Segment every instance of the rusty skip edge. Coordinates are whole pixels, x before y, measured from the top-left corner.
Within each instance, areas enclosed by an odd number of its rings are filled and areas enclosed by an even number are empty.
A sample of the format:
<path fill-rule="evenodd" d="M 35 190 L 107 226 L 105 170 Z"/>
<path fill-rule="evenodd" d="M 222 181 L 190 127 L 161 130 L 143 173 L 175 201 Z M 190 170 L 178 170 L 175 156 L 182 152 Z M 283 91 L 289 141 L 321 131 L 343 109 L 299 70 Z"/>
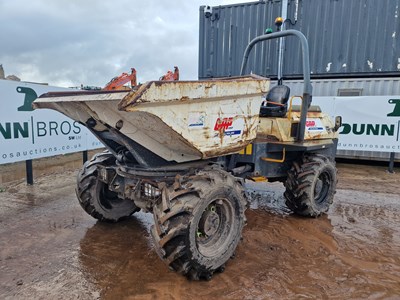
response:
<path fill-rule="evenodd" d="M 62 102 L 70 102 L 75 101 L 77 102 L 111 100 L 121 100 L 118 104 L 118 110 L 123 111 L 128 111 L 128 106 L 134 106 L 140 103 L 153 102 L 179 101 L 201 99 L 207 99 L 206 93 L 200 94 L 201 90 L 197 91 L 196 97 L 190 97 L 190 90 L 195 90 L 196 87 L 202 87 L 204 91 L 218 85 L 226 87 L 230 84 L 239 86 L 237 96 L 234 94 L 228 94 L 220 97 L 216 95 L 208 98 L 223 98 L 228 97 L 237 98 L 241 95 L 262 94 L 267 92 L 269 88 L 269 79 L 252 74 L 252 75 L 204 80 L 182 81 L 150 81 L 135 87 L 130 92 L 125 90 L 105 91 L 101 90 L 89 91 L 81 91 L 83 90 L 73 91 L 49 92 L 41 95 L 33 104 L 33 108 L 45 108 L 48 106 L 43 103 Z M 161 97 L 165 98 L 165 94 L 169 94 L 168 90 L 175 91 L 174 98 L 166 99 L 151 99 L 152 94 L 157 95 L 154 91 L 162 91 Z M 246 82 L 250 86 L 249 90 L 243 93 Z M 148 92 L 150 97 L 145 97 Z M 184 90 L 185 86 L 187 90 Z"/>
<path fill-rule="evenodd" d="M 127 90 L 114 90 L 110 91 L 102 90 L 92 90 L 94 91 L 88 90 L 78 90 L 74 91 L 66 91 L 48 92 L 43 94 L 38 98 L 55 98 L 59 97 L 76 96 L 81 96 L 99 94 L 112 94 L 123 93 L 127 93 Z"/>
<path fill-rule="evenodd" d="M 182 81 L 150 81 L 143 84 L 128 94 L 119 102 L 118 107 L 119 111 L 130 111 L 129 107 L 135 106 L 141 103 L 159 102 L 182 101 L 204 99 L 210 98 L 214 99 L 219 98 L 240 98 L 240 95 L 261 95 L 269 90 L 269 80 L 270 79 L 251 74 L 253 75 L 206 80 Z M 237 88 L 238 94 L 216 95 L 208 97 L 206 91 L 218 85 L 222 88 L 233 84 L 242 85 L 242 89 Z M 246 83 L 251 84 L 251 89 L 245 92 L 243 92 Z M 156 99 L 157 92 L 161 95 L 163 99 Z M 202 91 L 199 87 L 203 89 L 203 93 L 200 92 Z M 189 94 L 193 91 L 193 95 Z"/>

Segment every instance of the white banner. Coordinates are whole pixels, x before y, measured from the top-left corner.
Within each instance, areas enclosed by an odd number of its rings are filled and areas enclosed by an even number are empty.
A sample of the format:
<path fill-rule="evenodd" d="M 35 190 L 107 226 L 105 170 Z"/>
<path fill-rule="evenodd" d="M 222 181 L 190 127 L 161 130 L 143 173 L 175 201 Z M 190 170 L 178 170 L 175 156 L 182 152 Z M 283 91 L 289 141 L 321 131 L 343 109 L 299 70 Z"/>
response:
<path fill-rule="evenodd" d="M 332 116 L 342 116 L 343 125 L 339 130 L 339 134 L 338 150 L 345 150 L 369 151 L 384 152 L 400 152 L 400 96 L 365 96 L 361 97 L 317 97 L 313 98 L 313 104 L 320 105 L 324 112 L 328 113 Z"/>
<path fill-rule="evenodd" d="M 69 89 L 37 84 L 4 80 L 0 80 L 0 164 L 9 163 L 26 160 L 99 148 L 104 145 L 83 126 L 60 113 L 53 110 L 44 109 L 32 110 L 32 102 L 39 96 L 44 93 L 51 91 L 65 91 Z"/>

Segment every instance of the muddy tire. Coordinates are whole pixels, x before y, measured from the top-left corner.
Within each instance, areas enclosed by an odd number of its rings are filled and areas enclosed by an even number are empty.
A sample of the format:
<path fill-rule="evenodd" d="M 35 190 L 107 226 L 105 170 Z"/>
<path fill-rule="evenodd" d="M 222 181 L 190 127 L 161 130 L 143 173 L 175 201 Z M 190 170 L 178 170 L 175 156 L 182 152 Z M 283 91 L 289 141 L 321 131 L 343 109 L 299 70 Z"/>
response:
<path fill-rule="evenodd" d="M 116 222 L 133 214 L 134 212 L 139 210 L 132 200 L 119 198 L 117 193 L 110 191 L 107 184 L 101 181 L 97 177 L 98 170 L 97 169 L 98 165 L 107 166 L 111 166 L 115 164 L 115 157 L 110 153 L 106 151 L 93 156 L 93 158 L 85 163 L 77 176 L 77 181 L 76 194 L 80 204 L 87 213 L 93 217 L 101 221 L 112 222 Z"/>
<path fill-rule="evenodd" d="M 160 202 L 153 210 L 155 224 L 151 230 L 157 253 L 171 269 L 186 276 L 190 279 L 196 280 L 203 279 L 209 280 L 215 271 L 223 271 L 226 263 L 233 255 L 241 237 L 242 230 L 246 220 L 244 213 L 247 203 L 242 185 L 231 175 L 221 170 L 201 171 L 187 181 L 184 186 L 190 187 L 191 192 L 182 195 L 170 200 L 167 211 Z"/>
<path fill-rule="evenodd" d="M 324 156 L 315 154 L 316 155 L 305 155 L 301 161 L 295 162 L 288 173 L 288 177 L 285 183 L 286 190 L 284 194 L 288 208 L 298 215 L 310 217 L 316 217 L 323 213 L 326 213 L 333 201 L 334 194 L 336 193 L 337 173 L 335 163 Z"/>

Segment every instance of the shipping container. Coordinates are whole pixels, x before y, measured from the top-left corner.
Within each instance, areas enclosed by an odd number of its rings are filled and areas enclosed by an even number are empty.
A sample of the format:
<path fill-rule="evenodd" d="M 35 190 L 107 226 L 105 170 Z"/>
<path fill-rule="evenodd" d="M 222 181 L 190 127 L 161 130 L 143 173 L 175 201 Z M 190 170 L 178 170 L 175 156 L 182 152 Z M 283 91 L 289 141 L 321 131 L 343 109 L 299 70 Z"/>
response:
<path fill-rule="evenodd" d="M 282 14 L 282 3 L 287 2 L 287 14 L 285 28 L 299 30 L 304 33 L 309 42 L 312 77 L 317 78 L 399 76 L 400 68 L 400 23 L 399 18 L 400 0 L 278 0 L 268 0 L 241 4 L 212 7 L 211 14 L 205 14 L 205 6 L 200 7 L 199 68 L 199 78 L 221 77 L 239 75 L 241 62 L 245 47 L 251 39 L 264 33 L 269 26 L 275 30 L 274 19 Z M 250 55 L 248 70 L 259 75 L 270 77 L 276 77 L 278 73 L 278 41 L 257 44 Z M 299 46 L 297 41 L 289 36 L 285 41 L 284 49 L 283 74 L 287 77 L 298 77 L 302 72 Z"/>

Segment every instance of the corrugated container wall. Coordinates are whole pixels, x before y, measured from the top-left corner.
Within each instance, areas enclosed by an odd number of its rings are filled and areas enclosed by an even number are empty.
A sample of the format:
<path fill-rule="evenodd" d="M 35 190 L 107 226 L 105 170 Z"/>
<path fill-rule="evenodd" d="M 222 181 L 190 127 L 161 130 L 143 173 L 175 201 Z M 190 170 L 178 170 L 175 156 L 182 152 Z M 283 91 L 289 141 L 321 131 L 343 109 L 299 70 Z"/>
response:
<path fill-rule="evenodd" d="M 357 90 L 360 92 L 360 96 L 380 96 L 393 95 L 400 96 L 400 77 L 395 78 L 391 77 L 389 78 L 356 78 L 334 79 L 315 79 L 311 80 L 313 88 L 313 97 L 332 96 L 338 96 L 340 90 Z M 303 90 L 303 80 L 285 80 L 284 84 L 290 87 L 291 95 L 301 95 Z M 272 81 L 271 86 L 277 85 L 277 81 Z"/>
<path fill-rule="evenodd" d="M 356 77 L 368 75 L 399 75 L 400 69 L 400 0 L 288 0 L 288 11 L 286 29 L 296 29 L 302 31 L 308 39 L 310 47 L 311 72 L 315 78 L 350 76 Z M 257 2 L 214 7 L 210 18 L 205 17 L 203 6 L 200 10 L 199 78 L 219 77 L 239 75 L 241 62 L 245 47 L 251 39 L 264 33 L 266 28 L 270 27 L 275 28 L 274 23 L 275 18 L 281 14 L 281 0 L 266 0 Z M 249 68 L 254 73 L 273 78 L 277 73 L 278 41 L 257 44 L 250 55 Z M 298 76 L 302 73 L 300 51 L 298 43 L 294 38 L 286 38 L 283 74 L 287 77 Z"/>
<path fill-rule="evenodd" d="M 199 52 L 199 78 L 222 77 L 239 75 L 242 56 L 247 45 L 254 37 L 264 34 L 266 28 L 271 26 L 281 10 L 281 5 L 280 1 L 272 1 L 262 2 L 258 2 L 224 6 L 212 7 L 212 16 L 206 17 L 204 13 L 204 7 L 200 7 L 200 23 Z M 277 53 L 278 47 L 277 41 L 269 44 L 264 43 L 254 48 L 249 61 L 250 66 L 255 66 L 253 73 L 262 75 L 262 69 L 266 69 L 269 71 L 276 70 L 277 66 L 277 56 L 273 59 L 268 58 L 266 53 Z"/>

